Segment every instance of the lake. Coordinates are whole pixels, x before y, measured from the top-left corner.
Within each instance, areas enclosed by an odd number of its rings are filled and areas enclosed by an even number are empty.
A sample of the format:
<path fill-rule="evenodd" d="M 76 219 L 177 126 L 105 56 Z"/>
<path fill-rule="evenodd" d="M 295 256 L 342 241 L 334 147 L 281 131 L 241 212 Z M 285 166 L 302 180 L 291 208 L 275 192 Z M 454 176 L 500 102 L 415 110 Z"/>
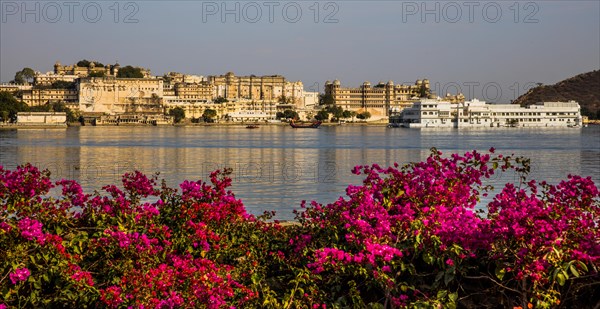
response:
<path fill-rule="evenodd" d="M 54 179 L 68 178 L 78 180 L 88 193 L 107 184 L 120 183 L 120 174 L 137 169 L 149 175 L 157 172 L 173 187 L 185 180 L 207 179 L 211 171 L 228 167 L 233 168 L 233 192 L 243 201 L 250 213 L 259 214 L 266 210 L 276 210 L 278 219 L 293 219 L 292 209 L 298 209 L 302 200 L 328 203 L 343 195 L 348 184 L 359 184 L 362 178 L 349 172 L 356 165 L 377 163 L 385 167 L 396 162 L 401 164 L 422 160 L 428 156 L 430 147 L 435 147 L 447 154 L 455 152 L 463 153 L 475 149 L 486 152 L 491 146 L 497 149 L 496 153 L 522 155 L 532 159 L 532 178 L 556 183 L 570 174 L 589 176 L 598 184 L 600 180 L 600 125 L 579 129 L 538 128 L 456 129 L 437 129 L 415 130 L 374 126 L 323 126 L 318 129 L 295 129 L 285 126 L 262 126 L 258 129 L 249 130 L 242 126 L 154 127 L 75 127 L 62 130 L 24 130 L 0 131 L 0 164 L 9 169 L 28 162 L 50 170 Z M 490 182 L 497 185 L 515 181 L 515 174 L 496 174 Z"/>

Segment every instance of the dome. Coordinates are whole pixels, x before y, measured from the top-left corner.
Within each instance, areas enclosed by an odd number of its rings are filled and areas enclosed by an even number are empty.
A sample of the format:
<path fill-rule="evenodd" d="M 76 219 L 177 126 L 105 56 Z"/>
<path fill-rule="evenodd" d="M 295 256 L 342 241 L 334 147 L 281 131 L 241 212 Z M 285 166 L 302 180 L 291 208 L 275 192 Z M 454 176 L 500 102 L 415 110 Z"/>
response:
<path fill-rule="evenodd" d="M 325 85 L 330 85 L 331 83 L 328 79 L 325 83 Z"/>
<path fill-rule="evenodd" d="M 417 80 L 416 83 L 418 85 L 422 84 L 422 81 L 421 80 Z"/>
<path fill-rule="evenodd" d="M 120 68 L 120 66 L 118 62 L 114 65 L 114 68 Z"/>
<path fill-rule="evenodd" d="M 95 62 L 91 61 L 93 62 L 90 62 L 89 67 L 91 68 L 95 68 L 96 64 L 95 66 Z"/>
<path fill-rule="evenodd" d="M 370 82 L 368 81 L 366 81 L 362 84 L 365 85 L 370 85 Z"/>
<path fill-rule="evenodd" d="M 61 65 L 60 61 L 56 61 L 55 66 L 61 66 Z"/>
<path fill-rule="evenodd" d="M 337 80 L 334 80 L 333 84 L 334 82 L 334 85 L 340 85 L 341 84 L 339 80 L 335 79 Z"/>
<path fill-rule="evenodd" d="M 390 85 L 394 85 L 394 82 L 391 80 L 389 80 L 387 84 Z"/>

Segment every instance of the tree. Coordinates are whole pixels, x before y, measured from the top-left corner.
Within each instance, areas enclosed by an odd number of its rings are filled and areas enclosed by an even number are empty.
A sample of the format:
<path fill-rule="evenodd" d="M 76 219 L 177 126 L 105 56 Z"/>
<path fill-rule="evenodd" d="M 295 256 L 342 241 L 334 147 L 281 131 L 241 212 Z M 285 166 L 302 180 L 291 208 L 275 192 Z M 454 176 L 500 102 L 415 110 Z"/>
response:
<path fill-rule="evenodd" d="M 103 77 L 105 76 L 105 72 L 103 71 L 99 71 L 95 72 L 92 72 L 87 76 L 92 77 Z"/>
<path fill-rule="evenodd" d="M 176 123 L 180 123 L 185 117 L 185 111 L 180 107 L 176 107 L 172 109 L 170 109 L 168 114 L 174 118 L 174 122 Z"/>
<path fill-rule="evenodd" d="M 214 103 L 220 103 L 218 104 L 225 103 L 229 102 L 228 99 L 225 98 L 221 96 L 217 97 L 214 101 Z"/>
<path fill-rule="evenodd" d="M 347 119 L 353 117 L 353 112 L 348 110 L 344 110 L 342 114 L 342 117 L 341 118 Z"/>
<path fill-rule="evenodd" d="M 32 69 L 27 67 L 22 69 L 22 70 L 15 73 L 15 77 L 13 81 L 14 83 L 21 84 L 28 83 L 32 82 L 34 77 L 35 77 L 35 71 Z"/>
<path fill-rule="evenodd" d="M 281 104 L 293 104 L 294 102 L 294 97 L 287 97 L 284 95 L 283 95 L 278 98 L 278 102 Z"/>
<path fill-rule="evenodd" d="M 343 114 L 344 111 L 342 107 L 333 105 L 335 106 L 329 106 L 325 109 L 332 114 L 335 119 L 337 119 L 342 118 Z"/>
<path fill-rule="evenodd" d="M 89 61 L 85 59 L 82 60 L 77 62 L 76 66 L 79 67 L 90 67 L 90 66 L 93 62 L 95 66 L 98 67 L 103 67 L 105 66 L 101 63 L 97 61 Z"/>
<path fill-rule="evenodd" d="M 202 115 L 203 119 L 204 117 L 205 122 L 210 122 L 210 123 L 214 122 L 214 119 L 217 115 L 217 111 L 213 109 L 205 109 Z"/>
<path fill-rule="evenodd" d="M 316 120 L 321 121 L 328 120 L 329 118 L 329 112 L 324 109 L 320 111 L 319 111 L 315 117 Z"/>
<path fill-rule="evenodd" d="M 428 97 L 429 93 L 429 91 L 426 87 L 425 84 L 422 84 L 420 90 L 420 97 Z"/>
<path fill-rule="evenodd" d="M 10 115 L 8 111 L 0 111 L 0 121 L 4 122 L 8 122 L 10 119 Z"/>
<path fill-rule="evenodd" d="M 118 70 L 117 77 L 120 78 L 143 78 L 144 76 L 140 67 L 133 67 L 129 65 L 122 68 Z"/>
<path fill-rule="evenodd" d="M 61 81 L 56 81 L 52 83 L 51 88 L 56 89 L 76 89 L 76 84 L 75 82 Z"/>
<path fill-rule="evenodd" d="M 276 117 L 276 119 L 298 119 L 299 117 L 298 113 L 297 112 L 290 109 L 287 109 L 283 111 L 285 112 L 277 112 Z"/>
<path fill-rule="evenodd" d="M 332 95 L 330 94 L 320 94 L 319 97 L 319 104 L 322 105 L 329 105 L 334 104 L 334 100 Z"/>
<path fill-rule="evenodd" d="M 43 105 L 36 106 L 30 107 L 29 111 L 36 112 L 62 112 L 66 113 L 67 121 L 68 122 L 76 122 L 78 119 L 78 115 L 77 115 L 69 108 L 68 108 L 64 102 L 57 102 L 53 103 L 47 103 Z"/>
<path fill-rule="evenodd" d="M 16 120 L 16 116 L 18 112 L 29 111 L 29 106 L 23 102 L 17 100 L 13 95 L 8 92 L 4 91 L 0 91 L 0 112 L 4 121 L 8 121 L 13 122 Z"/>
<path fill-rule="evenodd" d="M 79 67 L 89 67 L 90 63 L 91 62 L 85 59 L 82 60 L 77 62 L 76 66 Z"/>
<path fill-rule="evenodd" d="M 355 116 L 359 119 L 365 120 L 370 118 L 371 117 L 371 113 L 367 111 L 360 113 Z"/>

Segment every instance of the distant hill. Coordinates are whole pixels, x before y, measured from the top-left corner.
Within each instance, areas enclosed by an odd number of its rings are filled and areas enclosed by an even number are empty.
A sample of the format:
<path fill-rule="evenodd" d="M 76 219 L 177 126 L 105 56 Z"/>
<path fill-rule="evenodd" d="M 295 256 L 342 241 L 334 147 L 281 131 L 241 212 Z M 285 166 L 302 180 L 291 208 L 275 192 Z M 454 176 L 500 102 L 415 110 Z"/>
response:
<path fill-rule="evenodd" d="M 582 114 L 590 117 L 590 119 L 600 119 L 600 71 L 596 70 L 591 72 L 580 74 L 557 83 L 553 85 L 544 85 L 533 88 L 523 95 L 516 99 L 513 103 L 525 106 L 539 102 L 546 101 L 566 101 L 573 100 L 578 102 L 581 106 Z"/>

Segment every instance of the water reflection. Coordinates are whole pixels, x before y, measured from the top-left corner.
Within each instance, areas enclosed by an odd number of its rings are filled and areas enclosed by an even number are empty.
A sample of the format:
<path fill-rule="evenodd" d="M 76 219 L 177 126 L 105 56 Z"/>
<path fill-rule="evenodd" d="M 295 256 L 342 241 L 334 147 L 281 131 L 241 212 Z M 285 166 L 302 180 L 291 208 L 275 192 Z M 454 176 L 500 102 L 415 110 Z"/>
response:
<path fill-rule="evenodd" d="M 0 131 L 0 164 L 10 168 L 29 162 L 51 171 L 54 179 L 67 178 L 79 180 L 87 191 L 100 189 L 103 185 L 120 182 L 120 174 L 137 169 L 147 174 L 159 173 L 172 187 L 187 179 L 206 179 L 211 171 L 228 167 L 233 168 L 233 190 L 244 202 L 250 212 L 258 214 L 266 210 L 276 210 L 282 219 L 293 219 L 292 210 L 298 208 L 301 200 L 316 200 L 322 202 L 331 202 L 341 195 L 348 184 L 359 184 L 361 178 L 350 173 L 353 166 L 377 163 L 383 166 L 419 161 L 427 157 L 430 148 L 435 147 L 445 152 L 465 152 L 473 149 L 486 150 L 494 146 L 500 153 L 520 155 L 532 158 L 532 178 L 557 182 L 571 173 L 591 176 L 598 183 L 600 179 L 600 127 L 585 128 L 581 130 L 563 129 L 544 130 L 540 129 L 454 130 L 409 130 L 380 127 L 354 126 L 323 127 L 318 130 L 295 130 L 288 127 L 266 126 L 254 131 L 239 127 L 86 127 L 63 130 L 34 130 Z M 499 173 L 490 180 L 496 187 L 518 180 L 516 175 L 509 173 Z"/>

